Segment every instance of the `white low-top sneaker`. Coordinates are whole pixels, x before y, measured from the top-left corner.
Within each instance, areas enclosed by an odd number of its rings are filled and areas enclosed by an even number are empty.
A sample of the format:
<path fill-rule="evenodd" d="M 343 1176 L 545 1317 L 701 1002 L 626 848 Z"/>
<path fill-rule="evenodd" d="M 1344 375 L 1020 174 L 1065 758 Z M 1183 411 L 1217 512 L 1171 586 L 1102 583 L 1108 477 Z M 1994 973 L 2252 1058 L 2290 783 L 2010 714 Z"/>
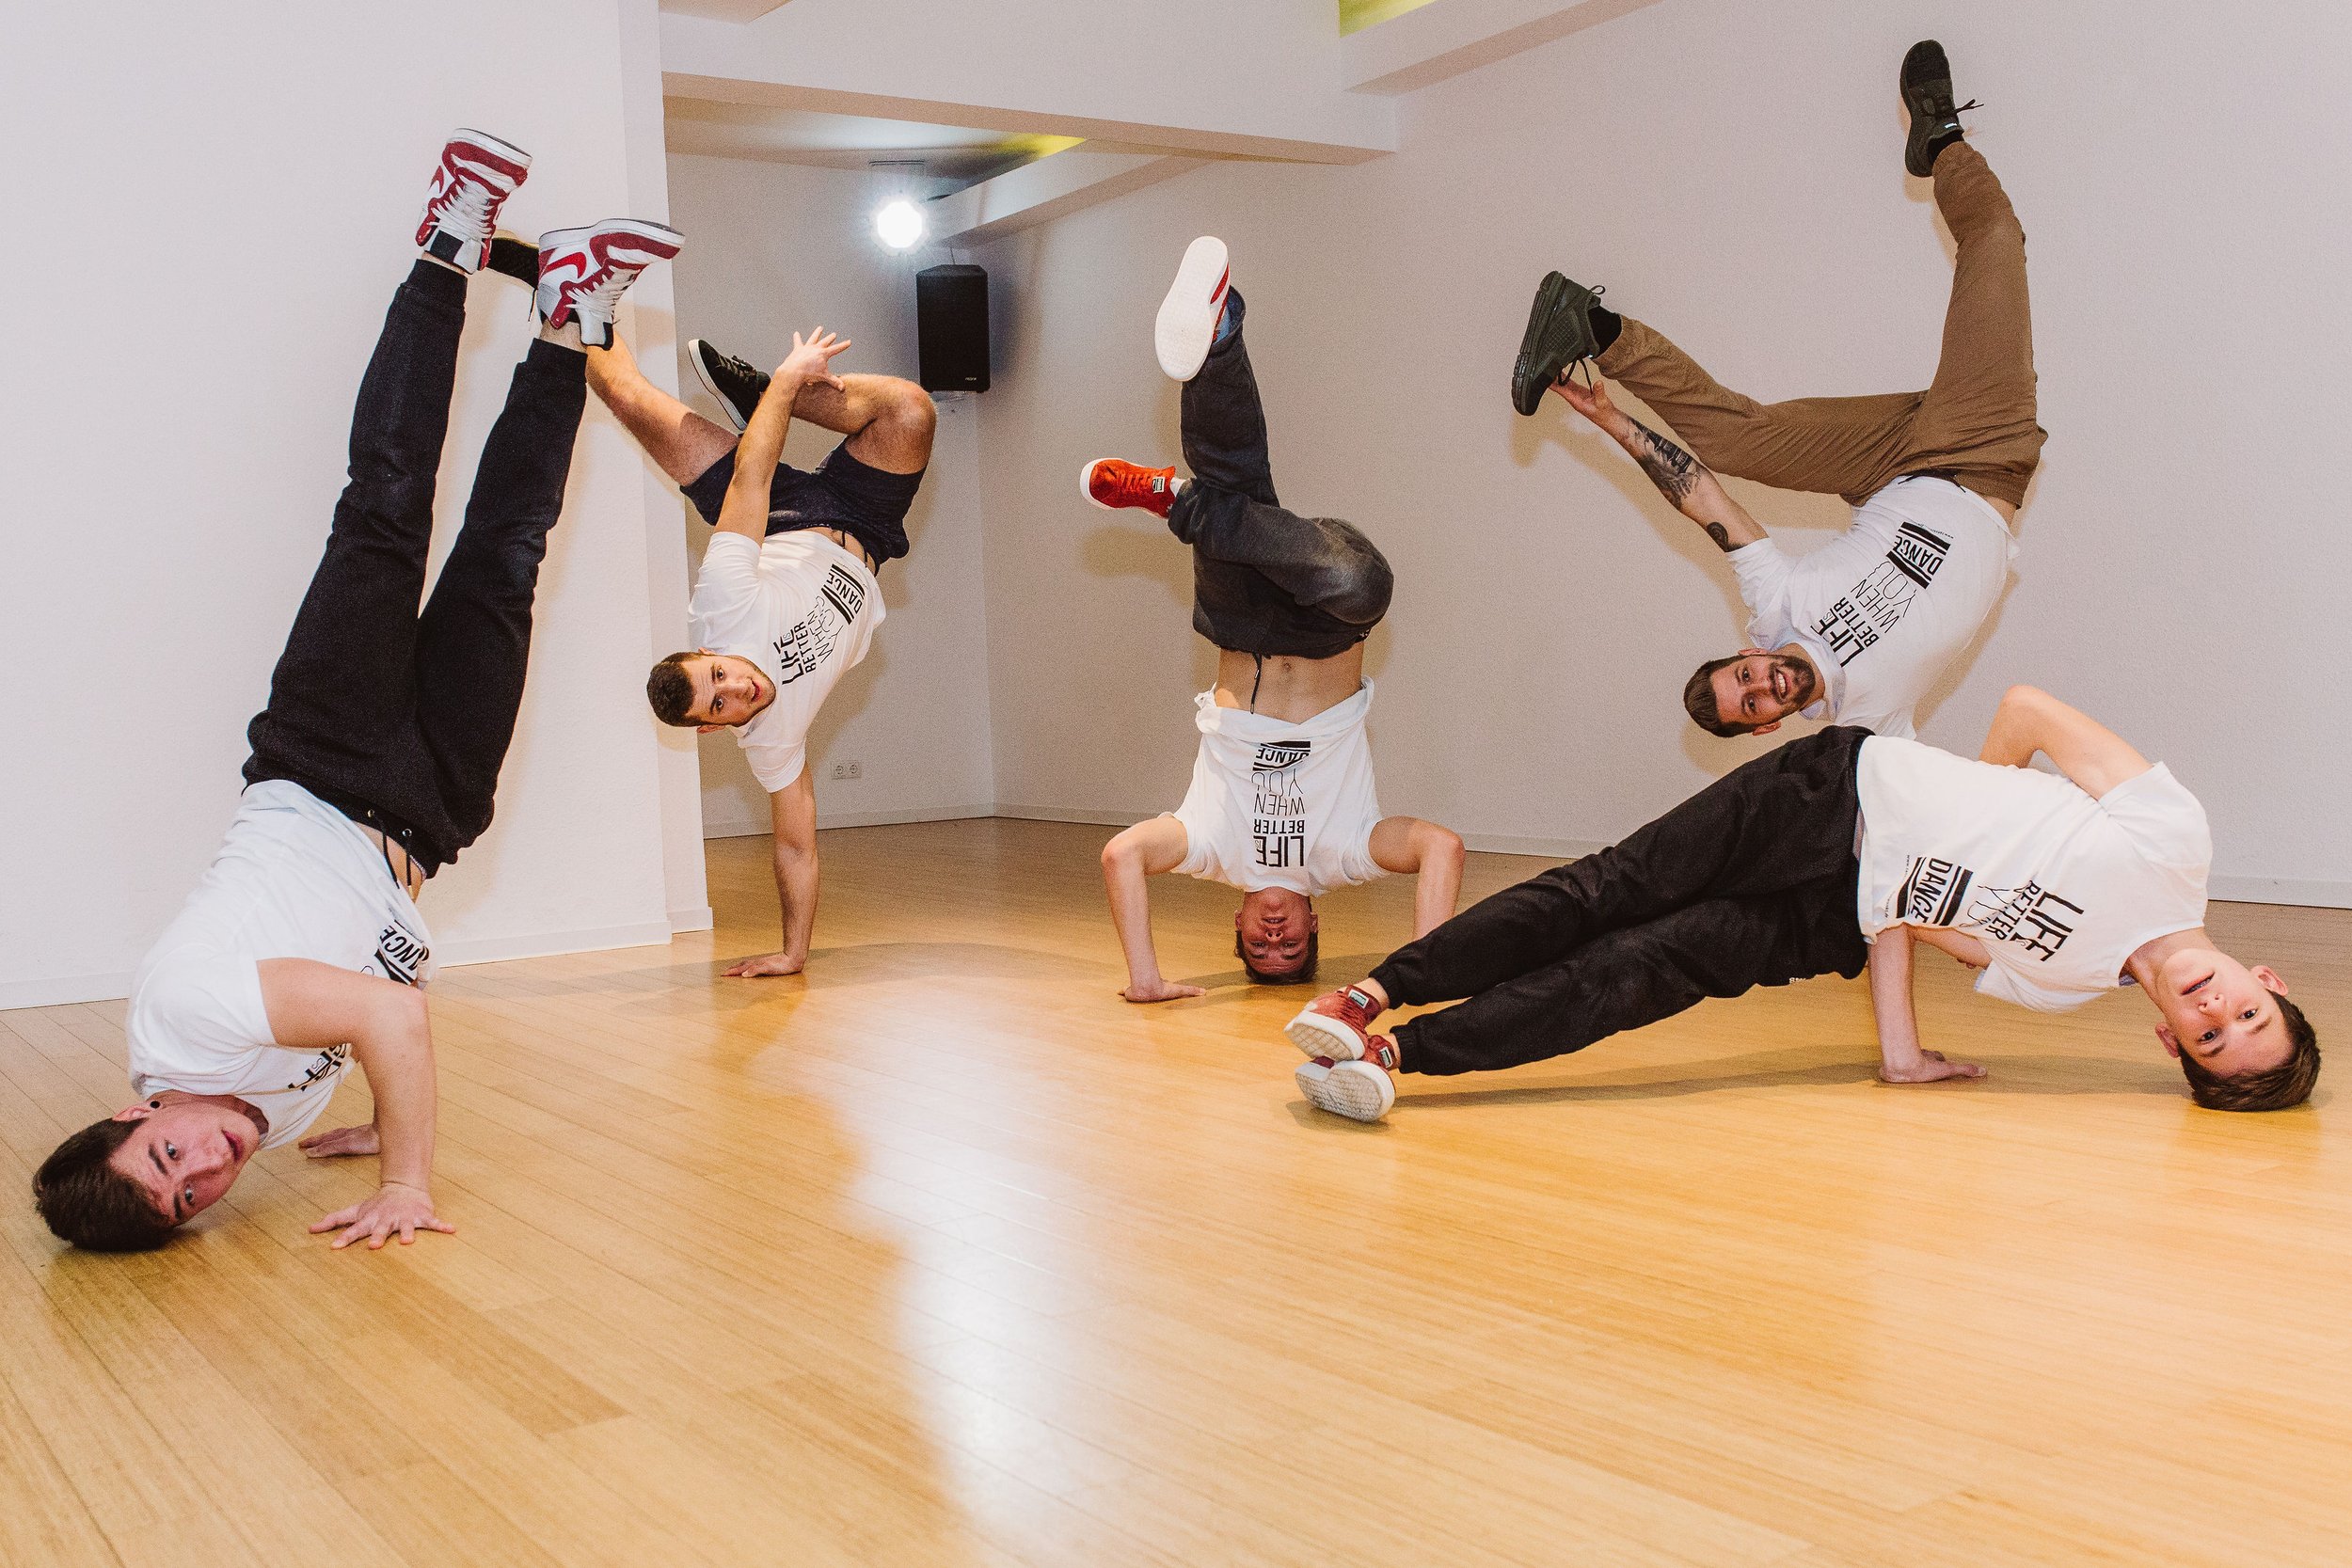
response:
<path fill-rule="evenodd" d="M 1179 382 L 1189 381 L 1198 373 L 1212 347 L 1230 285 L 1230 262 L 1226 243 L 1213 236 L 1202 236 L 1190 243 L 1155 321 L 1155 344 L 1158 359 L 1166 374 Z"/>
<path fill-rule="evenodd" d="M 1361 1122 L 1376 1122 L 1383 1119 L 1395 1101 L 1394 1083 L 1389 1072 L 1370 1060 L 1318 1057 L 1301 1064 L 1295 1071 L 1295 1081 L 1304 1097 L 1318 1109 Z"/>

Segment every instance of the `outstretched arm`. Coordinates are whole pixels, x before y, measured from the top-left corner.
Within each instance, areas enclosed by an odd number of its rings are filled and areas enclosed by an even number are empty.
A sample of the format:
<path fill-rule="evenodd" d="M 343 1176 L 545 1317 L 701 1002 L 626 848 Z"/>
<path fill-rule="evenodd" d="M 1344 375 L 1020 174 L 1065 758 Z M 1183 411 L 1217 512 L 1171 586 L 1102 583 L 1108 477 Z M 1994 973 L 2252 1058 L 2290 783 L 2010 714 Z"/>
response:
<path fill-rule="evenodd" d="M 2026 768 L 2036 752 L 2046 754 L 2067 779 L 2096 800 L 2153 766 L 2126 741 L 2087 715 L 2037 689 L 2017 685 L 2005 693 L 1980 752 L 1979 761 L 2002 766 Z"/>
<path fill-rule="evenodd" d="M 736 447 L 736 467 L 722 505 L 716 529 L 759 540 L 765 537 L 773 473 L 782 454 L 795 400 L 804 387 L 818 383 L 839 390 L 843 383 L 829 369 L 831 359 L 852 345 L 818 327 L 806 340 L 795 332 L 793 352 L 776 370 Z"/>
<path fill-rule="evenodd" d="M 1454 915 L 1467 855 L 1460 836 L 1443 826 L 1409 816 L 1387 816 L 1376 825 L 1369 841 L 1374 861 L 1390 873 L 1417 875 L 1413 938 L 1417 941 Z"/>
<path fill-rule="evenodd" d="M 1872 942 L 1868 962 L 1869 986 L 1882 1058 L 1879 1077 L 1889 1084 L 1910 1084 L 1984 1076 L 1984 1069 L 1978 1065 L 1947 1060 L 1941 1053 L 1924 1049 L 1919 1042 L 1913 1000 L 1913 927 L 1897 925 L 1881 931 Z"/>
<path fill-rule="evenodd" d="M 1161 976 L 1151 929 L 1148 877 L 1168 872 L 1183 862 L 1189 844 L 1185 828 L 1175 817 L 1160 816 L 1135 825 L 1112 838 L 1102 852 L 1102 867 L 1112 917 L 1127 963 L 1129 982 L 1120 994 L 1131 1003 L 1149 1003 L 1204 995 L 1204 988 L 1169 983 Z"/>
<path fill-rule="evenodd" d="M 436 1073 L 427 1010 L 421 990 L 310 959 L 271 958 L 258 964 L 263 1005 L 276 1043 L 295 1050 L 329 1050 L 347 1042 L 366 1075 L 374 1106 L 373 1123 L 305 1138 L 300 1147 L 315 1156 L 380 1153 L 379 1188 L 372 1197 L 326 1216 L 310 1227 L 313 1233 L 342 1228 L 336 1249 L 363 1239 L 375 1250 L 393 1235 L 409 1243 L 418 1230 L 454 1231 L 436 1215 L 430 1189 L 437 1115 Z"/>
<path fill-rule="evenodd" d="M 727 977 L 786 976 L 802 973 L 809 954 L 819 887 L 816 805 L 811 768 L 805 763 L 798 779 L 784 789 L 771 793 L 774 878 L 778 890 L 785 944 L 778 952 L 741 958 L 722 972 Z"/>
<path fill-rule="evenodd" d="M 1564 376 L 1551 389 L 1623 447 L 1635 460 L 1661 493 L 1687 517 L 1700 525 L 1719 549 L 1726 552 L 1767 538 L 1766 531 L 1723 487 L 1710 468 L 1675 443 L 1617 409 L 1599 382 L 1587 387 Z"/>

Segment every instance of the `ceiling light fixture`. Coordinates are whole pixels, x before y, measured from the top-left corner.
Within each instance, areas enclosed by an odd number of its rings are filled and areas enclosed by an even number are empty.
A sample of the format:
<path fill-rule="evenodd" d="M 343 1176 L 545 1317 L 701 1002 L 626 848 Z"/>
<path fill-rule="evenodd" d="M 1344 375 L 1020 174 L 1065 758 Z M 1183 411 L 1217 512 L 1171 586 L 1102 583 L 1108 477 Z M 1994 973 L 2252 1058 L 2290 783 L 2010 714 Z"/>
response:
<path fill-rule="evenodd" d="M 902 197 L 891 200 L 880 209 L 875 217 L 876 232 L 882 243 L 893 251 L 906 251 L 923 240 L 927 226 L 923 214 L 912 200 Z"/>

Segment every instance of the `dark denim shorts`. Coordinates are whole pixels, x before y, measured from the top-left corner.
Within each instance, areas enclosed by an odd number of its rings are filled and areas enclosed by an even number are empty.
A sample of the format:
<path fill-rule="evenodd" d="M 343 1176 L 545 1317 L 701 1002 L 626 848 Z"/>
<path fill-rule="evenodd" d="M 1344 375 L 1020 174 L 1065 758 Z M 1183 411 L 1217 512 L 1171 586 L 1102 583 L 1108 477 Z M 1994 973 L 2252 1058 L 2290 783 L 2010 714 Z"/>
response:
<path fill-rule="evenodd" d="M 835 447 L 812 472 L 779 464 L 772 478 L 767 531 L 771 534 L 812 528 L 834 528 L 857 539 L 876 563 L 905 556 L 910 548 L 903 523 L 924 477 L 923 472 L 894 473 L 870 467 L 848 451 L 846 442 Z M 736 468 L 732 449 L 701 475 L 680 488 L 705 521 L 715 525 Z"/>

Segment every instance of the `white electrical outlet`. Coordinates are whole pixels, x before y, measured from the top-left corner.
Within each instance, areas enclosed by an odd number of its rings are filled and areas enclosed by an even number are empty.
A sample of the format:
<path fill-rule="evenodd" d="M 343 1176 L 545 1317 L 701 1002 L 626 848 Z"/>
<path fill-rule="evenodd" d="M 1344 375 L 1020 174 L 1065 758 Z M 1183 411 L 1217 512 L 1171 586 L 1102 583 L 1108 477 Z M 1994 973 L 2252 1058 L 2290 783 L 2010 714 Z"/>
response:
<path fill-rule="evenodd" d="M 835 762 L 832 770 L 832 779 L 838 781 L 853 781 L 862 779 L 862 765 L 858 760 Z"/>

